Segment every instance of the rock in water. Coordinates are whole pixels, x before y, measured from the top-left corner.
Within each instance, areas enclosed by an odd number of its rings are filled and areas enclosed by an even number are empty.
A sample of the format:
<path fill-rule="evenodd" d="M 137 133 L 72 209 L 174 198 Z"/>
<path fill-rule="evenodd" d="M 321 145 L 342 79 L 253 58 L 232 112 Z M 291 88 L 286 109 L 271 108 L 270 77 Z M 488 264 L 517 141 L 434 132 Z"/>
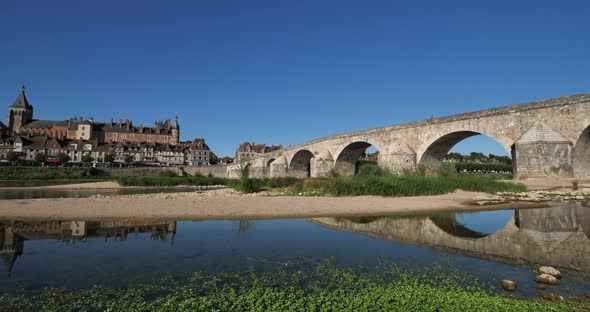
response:
<path fill-rule="evenodd" d="M 552 301 L 556 301 L 559 302 L 564 301 L 564 297 L 560 295 L 554 293 L 542 291 L 543 292 L 539 292 L 539 296 L 544 299 Z"/>
<path fill-rule="evenodd" d="M 546 274 L 539 274 L 535 279 L 536 282 L 543 283 L 551 285 L 557 285 L 559 282 L 557 278 L 552 275 Z"/>
<path fill-rule="evenodd" d="M 501 282 L 502 288 L 508 291 L 515 291 L 517 287 L 516 283 L 510 280 L 501 280 Z"/>
<path fill-rule="evenodd" d="M 541 274 L 546 274 L 551 275 L 557 278 L 560 278 L 561 276 L 561 275 L 560 271 L 550 266 L 541 266 L 540 268 L 539 266 L 538 273 Z"/>

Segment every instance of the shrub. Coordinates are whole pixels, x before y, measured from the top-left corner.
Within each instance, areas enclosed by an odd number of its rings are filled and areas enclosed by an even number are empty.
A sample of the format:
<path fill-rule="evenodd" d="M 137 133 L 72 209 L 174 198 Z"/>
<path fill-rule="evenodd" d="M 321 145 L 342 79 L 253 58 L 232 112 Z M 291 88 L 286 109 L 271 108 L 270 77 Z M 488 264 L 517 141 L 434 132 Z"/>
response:
<path fill-rule="evenodd" d="M 57 160 L 61 163 L 65 163 L 69 162 L 71 158 L 70 157 L 69 155 L 63 152 L 61 152 L 56 155 Z"/>
<path fill-rule="evenodd" d="M 383 176 L 388 174 L 388 172 L 380 167 L 378 165 L 376 162 L 362 162 L 364 163 L 359 162 L 359 167 L 357 175 L 360 176 Z"/>
<path fill-rule="evenodd" d="M 425 176 L 426 174 L 426 167 L 421 165 L 420 164 L 417 168 L 416 173 L 416 175 L 421 176 Z"/>
<path fill-rule="evenodd" d="M 253 193 L 259 191 L 259 185 L 253 181 L 250 177 L 250 173 L 251 163 L 241 163 L 238 167 L 239 179 L 239 183 L 236 189 L 244 193 Z"/>
<path fill-rule="evenodd" d="M 40 153 L 35 154 L 34 159 L 35 162 L 42 163 L 46 162 L 47 158 L 48 157 L 46 153 L 42 152 L 38 152 Z"/>
<path fill-rule="evenodd" d="M 340 175 L 335 169 L 331 169 L 328 174 L 328 176 L 333 178 L 341 176 Z"/>
<path fill-rule="evenodd" d="M 94 161 L 94 159 L 90 154 L 86 154 L 82 156 L 81 161 L 85 163 L 90 163 Z"/>
<path fill-rule="evenodd" d="M 89 167 L 88 174 L 91 176 L 97 176 L 99 174 L 99 170 L 95 167 L 91 167 L 90 169 Z"/>
<path fill-rule="evenodd" d="M 439 167 L 438 170 L 438 174 L 443 177 L 448 177 L 456 174 L 457 171 L 454 163 L 452 162 L 441 162 Z"/>
<path fill-rule="evenodd" d="M 172 177 L 177 177 L 178 175 L 177 173 L 172 170 L 168 169 L 166 169 L 159 172 L 159 176 Z"/>

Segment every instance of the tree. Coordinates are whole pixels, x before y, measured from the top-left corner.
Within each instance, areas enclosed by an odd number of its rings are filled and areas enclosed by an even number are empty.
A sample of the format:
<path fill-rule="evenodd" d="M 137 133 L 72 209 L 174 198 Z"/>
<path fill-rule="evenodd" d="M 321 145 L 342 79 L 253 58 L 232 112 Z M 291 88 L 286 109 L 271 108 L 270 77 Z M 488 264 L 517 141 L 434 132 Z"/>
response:
<path fill-rule="evenodd" d="M 104 157 L 104 162 L 108 162 L 110 163 L 115 161 L 115 154 L 112 152 L 108 152 Z"/>
<path fill-rule="evenodd" d="M 84 163 L 90 163 L 94 161 L 94 159 L 90 154 L 86 154 L 82 156 L 81 161 Z"/>
<path fill-rule="evenodd" d="M 461 153 L 452 152 L 447 154 L 446 159 L 459 161 L 463 161 L 463 155 L 459 154 Z"/>
<path fill-rule="evenodd" d="M 67 153 L 61 152 L 56 155 L 57 160 L 61 163 L 65 163 L 69 162 L 71 158 L 70 157 Z"/>
<path fill-rule="evenodd" d="M 15 162 L 19 160 L 19 154 L 16 152 L 12 151 L 8 151 L 6 154 L 6 159 L 11 162 Z"/>
<path fill-rule="evenodd" d="M 34 159 L 35 162 L 42 163 L 46 162 L 48 156 L 47 155 L 45 152 L 40 152 L 35 154 Z"/>
<path fill-rule="evenodd" d="M 126 163 L 128 164 L 134 161 L 135 159 L 135 157 L 133 155 L 127 154 L 124 157 L 125 164 Z"/>

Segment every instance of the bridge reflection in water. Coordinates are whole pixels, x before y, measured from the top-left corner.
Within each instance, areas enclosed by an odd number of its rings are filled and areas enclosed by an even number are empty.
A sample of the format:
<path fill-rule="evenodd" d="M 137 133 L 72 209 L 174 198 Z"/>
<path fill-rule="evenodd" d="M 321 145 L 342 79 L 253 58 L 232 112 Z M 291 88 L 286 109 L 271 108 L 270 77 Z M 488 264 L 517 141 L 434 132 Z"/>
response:
<path fill-rule="evenodd" d="M 528 209 L 515 210 L 506 225 L 494 233 L 482 233 L 462 225 L 456 218 L 456 214 L 440 215 L 336 218 L 319 218 L 309 219 L 310 222 L 329 228 L 396 242 L 404 242 L 477 258 L 507 263 L 521 263 L 533 265 L 543 264 L 582 271 L 583 275 L 590 274 L 590 208 L 584 207 L 581 203 L 569 202 L 550 208 Z"/>

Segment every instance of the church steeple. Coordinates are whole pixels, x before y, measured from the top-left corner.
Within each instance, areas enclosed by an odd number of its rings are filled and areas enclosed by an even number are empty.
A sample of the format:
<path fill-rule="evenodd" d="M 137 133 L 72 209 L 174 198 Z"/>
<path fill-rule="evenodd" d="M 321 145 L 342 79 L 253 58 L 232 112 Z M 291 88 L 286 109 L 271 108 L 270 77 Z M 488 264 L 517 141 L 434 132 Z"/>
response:
<path fill-rule="evenodd" d="M 13 108 L 18 108 L 31 109 L 32 111 L 32 107 L 29 103 L 25 95 L 25 87 L 23 84 L 21 87 L 20 93 L 17 97 L 13 103 L 10 107 Z"/>
<path fill-rule="evenodd" d="M 28 100 L 25 95 L 25 86 L 23 85 L 21 89 L 19 94 L 13 103 L 9 108 L 7 114 L 7 120 L 6 124 L 9 129 L 10 133 L 16 133 L 20 128 L 33 119 L 33 106 L 29 104 Z"/>

